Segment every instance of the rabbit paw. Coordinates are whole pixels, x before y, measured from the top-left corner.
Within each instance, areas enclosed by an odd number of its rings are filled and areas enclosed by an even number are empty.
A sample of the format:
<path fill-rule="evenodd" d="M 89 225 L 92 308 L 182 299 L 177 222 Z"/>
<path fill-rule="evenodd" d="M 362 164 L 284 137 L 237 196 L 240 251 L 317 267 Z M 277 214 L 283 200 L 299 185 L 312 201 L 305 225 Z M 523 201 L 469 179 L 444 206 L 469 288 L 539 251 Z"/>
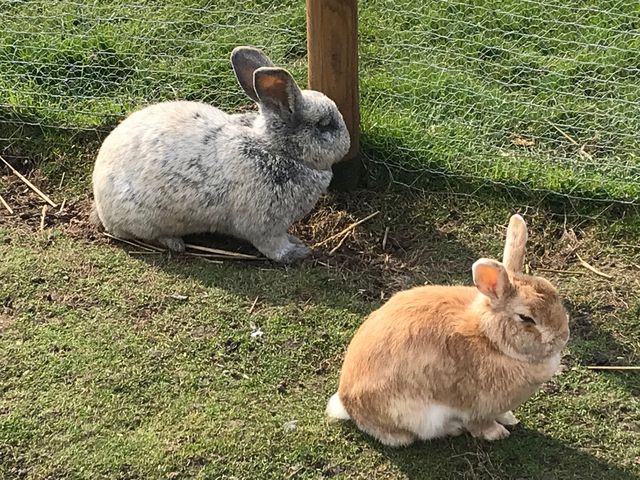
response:
<path fill-rule="evenodd" d="M 512 426 L 516 425 L 520 422 L 519 421 L 515 416 L 512 411 L 508 411 L 496 417 L 496 421 L 501 424 L 505 426 Z"/>
<path fill-rule="evenodd" d="M 181 238 L 177 237 L 161 237 L 156 240 L 158 244 L 167 248 L 171 251 L 181 253 L 185 251 L 185 243 Z"/>
<path fill-rule="evenodd" d="M 464 431 L 464 429 L 461 424 L 457 423 L 453 423 L 445 427 L 447 428 L 445 430 L 447 436 L 457 436 L 461 435 Z"/>
<path fill-rule="evenodd" d="M 255 247 L 268 258 L 279 263 L 288 264 L 299 261 L 309 256 L 311 250 L 307 247 L 297 238 L 286 234 L 282 235 L 266 237 L 262 236 L 255 238 L 252 242 Z"/>
<path fill-rule="evenodd" d="M 295 236 L 291 235 L 288 235 L 288 239 L 292 244 L 303 245 L 304 247 L 304 242 Z"/>
<path fill-rule="evenodd" d="M 285 264 L 289 264 L 297 262 L 302 260 L 308 257 L 311 253 L 310 249 L 300 242 L 301 243 L 292 243 L 291 248 L 283 255 L 279 261 Z"/>
<path fill-rule="evenodd" d="M 503 439 L 508 437 L 510 433 L 504 426 L 494 421 L 493 423 L 480 429 L 470 429 L 471 435 L 477 438 L 481 438 L 488 441 L 493 441 Z"/>

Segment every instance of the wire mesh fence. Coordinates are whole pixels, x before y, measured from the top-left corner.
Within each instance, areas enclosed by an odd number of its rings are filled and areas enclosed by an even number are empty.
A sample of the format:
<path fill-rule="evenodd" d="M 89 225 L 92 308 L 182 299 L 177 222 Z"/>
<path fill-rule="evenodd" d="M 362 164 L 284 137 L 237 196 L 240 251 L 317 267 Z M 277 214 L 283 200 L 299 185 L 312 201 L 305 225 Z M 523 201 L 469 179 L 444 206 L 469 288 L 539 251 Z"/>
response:
<path fill-rule="evenodd" d="M 233 75 L 229 60 L 230 51 L 239 44 L 259 45 L 300 77 L 305 77 L 305 7 L 294 1 L 272 2 L 246 0 L 233 2 L 161 1 L 132 0 L 95 2 L 34 0 L 30 1 L 0 0 L 0 11 L 5 27 L 0 34 L 0 151 L 21 162 L 73 165 L 81 155 L 91 159 L 101 138 L 128 113 L 146 104 L 164 100 L 183 99 L 205 101 L 233 112 L 248 107 L 251 102 L 244 96 Z"/>
<path fill-rule="evenodd" d="M 640 4 L 629 0 L 582 2 L 523 0 L 445 0 L 437 2 L 389 1 L 366 2 L 361 14 L 362 106 L 364 145 L 374 162 L 388 170 L 393 178 L 418 188 L 426 177 L 459 178 L 474 187 L 494 185 L 609 201 L 637 203 L 640 190 L 640 161 L 638 155 L 639 97 Z"/>
<path fill-rule="evenodd" d="M 444 179 L 450 189 L 499 185 L 520 190 L 546 192 L 613 203 L 640 203 L 639 113 L 640 91 L 640 4 L 634 0 L 567 2 L 556 0 L 442 0 L 434 3 L 415 0 L 368 0 L 360 2 L 361 109 L 364 153 L 377 171 L 385 172 L 393 182 L 428 190 L 435 179 Z M 234 112 L 251 104 L 236 85 L 227 57 L 235 45 L 252 44 L 264 48 L 276 62 L 292 70 L 301 85 L 306 82 L 305 8 L 301 1 L 166 1 L 118 0 L 86 2 L 62 0 L 0 0 L 3 28 L 0 32 L 0 152 L 20 162 L 46 163 L 52 168 L 90 162 L 102 137 L 127 113 L 147 103 L 177 98 L 205 101 Z"/>

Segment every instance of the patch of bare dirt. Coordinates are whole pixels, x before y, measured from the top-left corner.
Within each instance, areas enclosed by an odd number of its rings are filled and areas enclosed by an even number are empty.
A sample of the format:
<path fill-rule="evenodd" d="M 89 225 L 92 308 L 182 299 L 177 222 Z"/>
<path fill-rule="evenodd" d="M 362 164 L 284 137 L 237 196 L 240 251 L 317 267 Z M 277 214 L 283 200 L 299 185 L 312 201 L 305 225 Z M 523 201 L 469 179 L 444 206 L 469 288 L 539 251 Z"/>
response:
<path fill-rule="evenodd" d="M 46 194 L 51 197 L 58 206 L 53 208 L 16 176 L 10 173 L 0 176 L 0 195 L 14 213 L 9 213 L 5 207 L 0 204 L 0 225 L 25 227 L 33 231 L 57 227 L 75 237 L 80 237 L 90 240 L 96 240 L 99 234 L 89 221 L 89 215 L 91 204 L 88 196 L 66 198 L 60 195 L 53 195 L 49 192 L 55 190 L 36 172 L 32 172 L 28 177 L 30 181 Z"/>
<path fill-rule="evenodd" d="M 387 297 L 393 292 L 423 283 L 451 283 L 470 280 L 470 266 L 478 258 L 491 255 L 488 245 L 502 245 L 508 212 L 504 216 L 504 225 L 484 222 L 477 214 L 482 206 L 471 201 L 461 202 L 454 196 L 441 195 L 422 198 L 396 193 L 361 191 L 348 194 L 334 194 L 323 197 L 312 213 L 291 228 L 291 232 L 313 248 L 313 262 L 320 268 L 326 268 L 350 281 L 356 280 L 363 294 L 373 298 Z M 602 250 L 602 244 L 595 240 L 600 224 L 568 224 L 542 210 L 526 212 L 530 228 L 530 240 L 528 248 L 528 268 L 560 285 L 577 276 L 581 282 L 571 285 L 574 296 L 581 298 L 596 293 L 614 308 L 624 308 L 633 290 L 640 286 L 640 249 L 633 251 L 635 258 Z M 13 210 L 12 216 L 0 204 L 0 225 L 15 225 L 35 232 L 56 227 L 71 236 L 89 241 L 112 242 L 98 231 L 89 219 L 91 204 L 89 194 L 65 199 L 64 192 L 35 172 L 23 172 L 30 180 L 61 205 L 55 208 L 48 206 L 43 221 L 42 208 L 46 203 L 6 168 L 0 166 L 0 194 Z M 197 235 L 189 238 L 190 242 L 231 251 L 256 254 L 255 250 L 245 242 L 214 235 Z M 586 270 L 578 262 L 576 252 L 615 279 L 607 280 Z M 377 212 L 375 216 L 352 229 L 347 227 Z"/>
<path fill-rule="evenodd" d="M 424 248 L 420 246 L 415 233 L 407 230 L 387 230 L 385 239 L 385 225 L 396 221 L 381 211 L 376 217 L 331 240 L 332 236 L 366 216 L 377 211 L 388 199 L 381 200 L 371 193 L 359 193 L 355 195 L 328 196 L 322 199 L 315 210 L 306 218 L 292 227 L 291 232 L 314 249 L 314 260 L 318 265 L 337 270 L 345 276 L 356 274 L 369 276 L 371 280 L 372 294 L 378 296 L 381 290 L 398 290 L 413 284 Z M 5 167 L 0 178 L 2 187 L 0 194 L 14 212 L 10 214 L 0 205 L 0 225 L 16 226 L 34 232 L 46 229 L 56 228 L 73 237 L 90 241 L 113 242 L 103 236 L 90 221 L 91 199 L 88 195 L 66 198 L 56 185 L 51 184 L 36 171 L 22 173 L 34 184 L 58 204 L 57 208 L 52 207 Z M 189 238 L 190 242 L 225 250 L 256 254 L 255 250 L 245 242 L 216 235 L 196 235 Z M 43 219 L 43 207 L 47 208 Z"/>

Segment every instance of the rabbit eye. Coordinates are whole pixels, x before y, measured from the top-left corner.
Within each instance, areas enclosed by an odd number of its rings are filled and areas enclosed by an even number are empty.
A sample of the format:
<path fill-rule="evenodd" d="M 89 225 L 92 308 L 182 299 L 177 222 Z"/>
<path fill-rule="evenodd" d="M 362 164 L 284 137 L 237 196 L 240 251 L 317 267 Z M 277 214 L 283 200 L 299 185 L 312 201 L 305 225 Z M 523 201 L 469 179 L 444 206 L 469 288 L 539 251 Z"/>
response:
<path fill-rule="evenodd" d="M 535 325 L 536 323 L 534 319 L 533 318 L 526 315 L 520 314 L 518 314 L 519 317 L 522 322 L 531 324 Z"/>
<path fill-rule="evenodd" d="M 329 117 L 323 117 L 318 123 L 318 128 L 322 130 L 327 130 L 330 128 L 331 124 L 331 118 Z"/>

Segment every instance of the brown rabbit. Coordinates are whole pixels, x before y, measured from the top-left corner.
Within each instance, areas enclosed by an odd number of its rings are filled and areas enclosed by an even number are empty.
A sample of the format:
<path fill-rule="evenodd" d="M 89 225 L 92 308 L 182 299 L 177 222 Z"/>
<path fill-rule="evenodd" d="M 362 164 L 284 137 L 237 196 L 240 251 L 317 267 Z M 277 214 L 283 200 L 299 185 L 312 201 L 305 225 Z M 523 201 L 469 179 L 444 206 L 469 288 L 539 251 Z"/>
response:
<path fill-rule="evenodd" d="M 559 365 L 561 352 L 569 337 L 568 317 L 555 288 L 547 280 L 522 273 L 527 235 L 526 224 L 520 215 L 512 215 L 508 228 L 503 263 L 482 258 L 472 265 L 475 287 L 455 286 L 430 286 L 414 288 L 394 295 L 387 303 L 369 316 L 356 333 L 347 350 L 343 365 L 338 392 L 332 396 L 327 407 L 327 416 L 337 419 L 353 419 L 357 426 L 383 443 L 392 446 L 408 445 L 417 439 L 429 439 L 469 431 L 473 436 L 491 440 L 506 438 L 510 433 L 504 426 L 519 423 L 511 410 L 521 404 L 555 373 Z"/>

